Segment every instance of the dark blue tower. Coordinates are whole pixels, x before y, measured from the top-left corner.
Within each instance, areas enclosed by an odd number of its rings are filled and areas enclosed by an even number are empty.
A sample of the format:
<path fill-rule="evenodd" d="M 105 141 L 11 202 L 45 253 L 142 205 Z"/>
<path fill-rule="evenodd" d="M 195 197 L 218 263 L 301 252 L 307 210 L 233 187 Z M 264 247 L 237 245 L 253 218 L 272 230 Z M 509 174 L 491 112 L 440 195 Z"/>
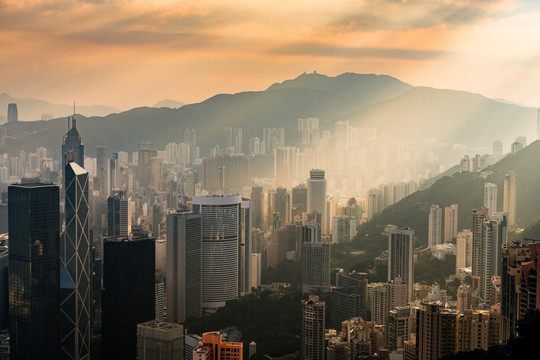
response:
<path fill-rule="evenodd" d="M 62 178 L 65 183 L 65 166 L 70 162 L 74 162 L 78 164 L 81 168 L 84 168 L 84 145 L 82 144 L 81 137 L 76 127 L 76 123 L 75 114 L 70 118 L 68 118 L 68 132 L 63 136 L 62 153 L 63 160 L 62 167 Z"/>

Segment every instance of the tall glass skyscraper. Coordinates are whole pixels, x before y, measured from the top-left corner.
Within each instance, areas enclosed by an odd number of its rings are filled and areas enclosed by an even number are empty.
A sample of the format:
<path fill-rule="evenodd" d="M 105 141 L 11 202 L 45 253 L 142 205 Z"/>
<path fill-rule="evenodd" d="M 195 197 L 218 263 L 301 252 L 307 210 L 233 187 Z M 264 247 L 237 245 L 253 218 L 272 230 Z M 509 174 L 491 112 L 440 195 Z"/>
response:
<path fill-rule="evenodd" d="M 66 184 L 65 179 L 66 179 L 65 166 L 70 162 L 74 162 L 78 164 L 81 168 L 84 168 L 84 146 L 82 143 L 81 137 L 76 127 L 76 120 L 74 116 L 68 119 L 68 132 L 64 135 L 63 139 L 62 150 L 62 178 L 64 182 L 64 186 Z"/>
<path fill-rule="evenodd" d="M 10 359 L 59 359 L 59 286 L 60 262 L 59 245 L 60 231 L 59 186 L 31 182 L 8 186 L 8 202 L 9 206 L 8 223 L 10 237 L 9 256 L 9 287 Z"/>
<path fill-rule="evenodd" d="M 88 172 L 75 162 L 69 162 L 65 167 L 65 229 L 61 242 L 60 256 L 61 262 L 60 278 L 61 312 L 60 323 L 61 329 L 60 336 L 61 358 L 70 359 L 90 359 L 90 336 L 91 292 L 90 288 L 91 266 L 89 226 L 88 187 Z"/>

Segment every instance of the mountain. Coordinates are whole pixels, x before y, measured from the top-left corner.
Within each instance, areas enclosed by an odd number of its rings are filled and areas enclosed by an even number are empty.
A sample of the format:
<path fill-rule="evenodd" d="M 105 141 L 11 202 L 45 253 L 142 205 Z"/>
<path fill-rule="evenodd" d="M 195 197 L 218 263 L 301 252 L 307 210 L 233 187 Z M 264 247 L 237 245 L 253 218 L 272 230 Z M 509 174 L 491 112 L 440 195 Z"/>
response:
<path fill-rule="evenodd" d="M 461 91 L 437 89 L 426 87 L 415 87 L 395 97 L 361 108 L 346 115 L 340 120 L 345 120 L 358 127 L 376 127 L 394 134 L 398 133 L 409 139 L 435 138 L 439 142 L 443 143 L 464 144 L 468 146 L 481 146 L 491 148 L 493 140 L 500 139 L 506 144 L 513 142 L 514 138 L 521 135 L 536 136 L 536 109 L 523 107 L 513 104 L 492 100 L 481 95 Z"/>
<path fill-rule="evenodd" d="M 216 95 L 200 103 L 185 105 L 177 109 L 144 107 L 105 116 L 79 117 L 78 126 L 89 156 L 93 156 L 96 145 L 105 145 L 111 151 L 121 150 L 136 151 L 139 141 L 151 141 L 155 147 L 163 149 L 168 142 L 183 142 L 183 133 L 186 128 L 194 128 L 198 130 L 197 138 L 203 156 L 207 155 L 207 149 L 222 143 L 222 128 L 227 127 L 241 127 L 243 131 L 243 147 L 246 152 L 250 137 L 262 137 L 263 128 L 286 128 L 286 143 L 293 146 L 300 144 L 300 136 L 297 131 L 297 118 L 318 117 L 322 128 L 332 130 L 336 121 L 347 120 L 357 126 L 375 126 L 395 136 L 406 137 L 413 141 L 418 139 L 431 138 L 471 145 L 488 147 L 498 137 L 508 144 L 536 123 L 533 110 L 491 100 L 477 94 L 412 86 L 389 76 L 368 74 L 366 75 L 347 73 L 334 77 L 317 74 L 303 74 L 294 79 L 274 84 L 264 91 Z M 20 150 L 35 151 L 36 145 L 59 150 L 62 137 L 66 131 L 67 123 L 65 118 L 46 123 L 40 121 L 7 125 L 8 135 L 7 144 L 0 151 L 17 154 Z M 452 153 L 451 163 L 455 163 L 462 154 Z M 450 157 L 450 151 L 444 151 L 442 156 Z M 453 123 L 457 129 L 450 128 Z M 452 150 L 452 144 L 446 144 Z"/>
<path fill-rule="evenodd" d="M 157 108 L 167 107 L 168 108 L 179 108 L 186 104 L 185 103 L 178 101 L 169 99 L 166 99 L 162 100 L 153 105 L 152 107 Z"/>
<path fill-rule="evenodd" d="M 30 98 L 20 99 L 16 99 L 5 93 L 0 94 L 0 114 L 7 114 L 7 108 L 9 103 L 17 103 L 19 121 L 33 121 L 42 119 L 42 114 L 49 114 L 54 118 L 65 117 L 73 114 L 73 105 L 64 105 L 52 104 L 42 100 L 38 100 Z M 105 116 L 109 114 L 119 112 L 119 110 L 109 106 L 101 105 L 82 106 L 78 105 L 76 107 L 76 112 L 88 116 Z"/>
<path fill-rule="evenodd" d="M 409 227 L 415 230 L 416 238 L 416 246 L 427 246 L 428 217 L 431 204 L 438 204 L 441 208 L 454 204 L 458 204 L 458 227 L 460 231 L 466 228 L 470 229 L 472 224 L 472 210 L 483 206 L 483 190 L 485 181 L 496 184 L 498 188 L 498 211 L 503 211 L 503 187 L 504 175 L 511 170 L 517 171 L 517 226 L 525 227 L 540 220 L 540 193 L 537 188 L 540 183 L 540 168 L 534 165 L 540 157 L 540 141 L 536 141 L 515 154 L 510 154 L 495 164 L 484 169 L 485 174 L 490 174 L 484 179 L 480 173 L 458 172 L 453 175 L 441 178 L 430 187 L 412 194 L 374 216 L 372 220 L 360 226 L 354 241 L 355 247 L 366 251 L 371 256 L 376 256 L 386 249 L 388 238 L 382 234 L 386 225 L 390 224 Z M 537 235 L 536 227 L 531 227 L 530 234 Z"/>

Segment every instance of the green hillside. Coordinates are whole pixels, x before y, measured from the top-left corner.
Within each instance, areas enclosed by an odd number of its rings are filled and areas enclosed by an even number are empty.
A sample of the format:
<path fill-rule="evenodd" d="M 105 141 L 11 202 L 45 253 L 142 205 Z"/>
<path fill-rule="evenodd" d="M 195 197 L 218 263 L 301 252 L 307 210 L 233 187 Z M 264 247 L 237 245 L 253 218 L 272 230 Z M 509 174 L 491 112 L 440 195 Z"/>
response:
<path fill-rule="evenodd" d="M 428 217 L 431 204 L 438 204 L 441 208 L 457 203 L 459 207 L 458 229 L 471 228 L 472 220 L 472 209 L 483 207 L 483 189 L 485 181 L 497 184 L 498 188 L 498 211 L 502 211 L 503 199 L 503 180 L 506 173 L 511 170 L 515 170 L 518 176 L 517 185 L 517 222 L 519 226 L 525 227 L 534 223 L 540 219 L 540 193 L 538 189 L 540 182 L 540 167 L 534 165 L 540 158 L 540 141 L 536 141 L 519 152 L 515 154 L 507 156 L 496 164 L 485 169 L 486 172 L 491 172 L 485 180 L 479 173 L 459 173 L 441 178 L 430 187 L 412 194 L 378 214 L 370 221 L 360 226 L 353 243 L 354 248 L 366 250 L 366 259 L 378 255 L 387 248 L 388 237 L 382 234 L 386 225 L 390 224 L 409 227 L 415 230 L 416 238 L 416 246 L 427 246 Z M 539 226 L 529 228 L 527 234 L 534 236 L 540 233 Z"/>

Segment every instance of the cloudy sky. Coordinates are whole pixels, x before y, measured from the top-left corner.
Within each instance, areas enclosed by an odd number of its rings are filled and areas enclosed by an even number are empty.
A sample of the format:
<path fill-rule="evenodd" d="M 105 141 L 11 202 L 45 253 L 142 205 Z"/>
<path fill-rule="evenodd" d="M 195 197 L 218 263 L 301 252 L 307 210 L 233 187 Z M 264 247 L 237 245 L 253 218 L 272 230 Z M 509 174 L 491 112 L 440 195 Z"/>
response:
<path fill-rule="evenodd" d="M 187 102 L 199 102 L 217 93 L 231 93 L 250 90 L 263 90 L 273 83 L 314 71 L 332 76 L 347 72 L 389 74 L 411 84 L 478 92 L 493 98 L 501 98 L 533 106 L 540 106 L 540 7 L 535 1 L 501 0 L 219 0 L 93 0 L 0 0 L 0 90 L 18 98 L 33 97 L 56 103 L 103 104 L 123 109 L 152 104 L 166 98 Z"/>

